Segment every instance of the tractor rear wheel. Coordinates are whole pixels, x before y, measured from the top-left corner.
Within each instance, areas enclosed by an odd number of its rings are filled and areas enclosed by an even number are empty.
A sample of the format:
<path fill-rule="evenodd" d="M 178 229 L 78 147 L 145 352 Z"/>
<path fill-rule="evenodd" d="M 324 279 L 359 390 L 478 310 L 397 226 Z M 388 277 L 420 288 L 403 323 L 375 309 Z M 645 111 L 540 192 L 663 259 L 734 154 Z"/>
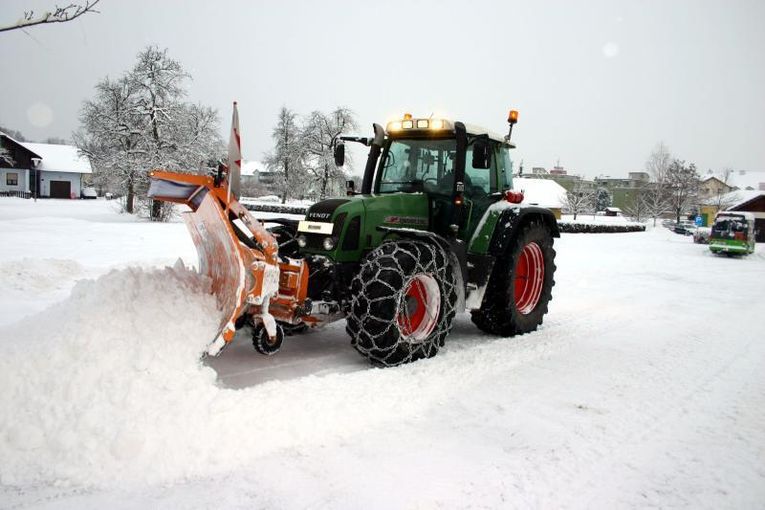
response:
<path fill-rule="evenodd" d="M 550 231 L 542 222 L 532 221 L 522 229 L 509 248 L 505 256 L 498 259 L 496 263 L 480 309 L 472 312 L 472 321 L 484 332 L 507 337 L 534 331 L 542 322 L 550 301 L 555 271 L 553 241 Z"/>
<path fill-rule="evenodd" d="M 355 348 L 374 363 L 386 366 L 393 366 L 433 356 L 438 352 L 451 328 L 457 300 L 457 282 L 448 257 L 441 248 L 427 242 L 403 240 L 383 244 L 368 255 L 351 285 L 351 305 L 346 329 Z"/>

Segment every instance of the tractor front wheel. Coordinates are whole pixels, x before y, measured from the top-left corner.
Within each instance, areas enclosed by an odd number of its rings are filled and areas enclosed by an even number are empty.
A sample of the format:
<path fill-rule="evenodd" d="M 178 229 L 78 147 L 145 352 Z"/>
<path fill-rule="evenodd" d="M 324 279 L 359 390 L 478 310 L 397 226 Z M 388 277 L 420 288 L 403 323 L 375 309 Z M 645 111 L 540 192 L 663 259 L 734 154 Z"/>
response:
<path fill-rule="evenodd" d="M 454 319 L 457 296 L 457 282 L 447 255 L 441 248 L 429 243 L 418 241 L 398 241 L 385 243 L 370 253 L 366 258 L 351 285 L 352 300 L 346 329 L 355 348 L 374 363 L 386 366 L 392 366 L 434 356 L 443 344 Z"/>
<path fill-rule="evenodd" d="M 253 328 L 252 335 L 253 346 L 258 353 L 269 356 L 278 352 L 282 345 L 284 338 L 284 331 L 281 325 L 277 324 L 276 327 L 276 335 L 274 338 L 270 338 L 266 329 L 262 324 L 259 324 Z"/>
<path fill-rule="evenodd" d="M 506 337 L 535 331 L 542 322 L 550 301 L 555 272 L 553 240 L 549 229 L 541 222 L 533 221 L 524 227 L 508 249 L 504 257 L 497 260 L 480 309 L 472 312 L 472 320 L 482 331 Z"/>

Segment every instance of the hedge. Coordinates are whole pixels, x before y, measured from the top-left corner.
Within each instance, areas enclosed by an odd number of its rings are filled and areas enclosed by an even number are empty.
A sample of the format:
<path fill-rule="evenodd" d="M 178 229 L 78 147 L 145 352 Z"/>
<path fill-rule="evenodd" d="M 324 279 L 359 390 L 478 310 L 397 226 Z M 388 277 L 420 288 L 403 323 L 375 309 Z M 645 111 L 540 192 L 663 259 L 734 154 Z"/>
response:
<path fill-rule="evenodd" d="M 599 224 L 573 223 L 563 222 L 557 224 L 561 233 L 615 233 L 638 232 L 645 231 L 646 227 L 643 225 L 617 225 Z"/>

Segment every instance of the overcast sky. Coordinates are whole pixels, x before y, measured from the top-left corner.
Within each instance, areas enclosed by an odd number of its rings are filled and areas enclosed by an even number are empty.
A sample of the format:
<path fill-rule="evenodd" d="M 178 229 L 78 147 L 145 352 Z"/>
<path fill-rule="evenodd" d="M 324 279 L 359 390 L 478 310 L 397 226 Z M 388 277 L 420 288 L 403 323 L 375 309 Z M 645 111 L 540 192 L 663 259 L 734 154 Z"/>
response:
<path fill-rule="evenodd" d="M 233 99 L 239 102 L 244 156 L 256 160 L 271 148 L 270 133 L 282 104 L 302 114 L 342 105 L 353 109 L 365 134 L 374 122 L 383 122 L 409 111 L 416 116 L 442 115 L 504 132 L 509 107 L 521 111 L 513 136 L 518 146 L 514 159 L 523 159 L 526 170 L 534 166 L 552 167 L 558 160 L 570 172 L 586 175 L 626 176 L 629 171 L 641 170 L 654 145 L 662 139 L 675 156 L 696 163 L 702 173 L 709 169 L 765 170 L 765 1 L 603 1 L 387 2 L 193 1 L 101 0 L 98 13 L 67 23 L 0 34 L 0 125 L 22 131 L 27 138 L 68 137 L 78 126 L 78 111 L 100 78 L 118 75 L 133 66 L 137 52 L 150 43 L 164 48 L 190 72 L 189 98 L 219 109 L 222 131 L 227 138 Z M 26 10 L 50 8 L 56 1 L 0 1 L 0 26 L 14 21 Z"/>

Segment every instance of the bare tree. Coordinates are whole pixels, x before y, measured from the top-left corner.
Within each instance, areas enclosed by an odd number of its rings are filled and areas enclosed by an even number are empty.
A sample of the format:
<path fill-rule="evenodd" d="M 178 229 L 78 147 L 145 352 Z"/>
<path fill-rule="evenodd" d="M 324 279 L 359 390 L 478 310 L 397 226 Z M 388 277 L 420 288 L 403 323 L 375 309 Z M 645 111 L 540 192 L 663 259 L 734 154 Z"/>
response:
<path fill-rule="evenodd" d="M 684 161 L 674 159 L 667 170 L 666 180 L 669 204 L 675 214 L 678 223 L 681 215 L 696 199 L 699 183 L 699 176 L 695 166 L 693 163 L 686 165 Z"/>
<path fill-rule="evenodd" d="M 644 186 L 640 195 L 642 203 L 645 209 L 646 216 L 653 219 L 653 225 L 655 228 L 657 220 L 669 207 L 669 198 L 667 189 L 665 183 L 651 182 Z"/>
<path fill-rule="evenodd" d="M 301 188 L 304 183 L 306 151 L 302 142 L 302 132 L 297 122 L 297 114 L 285 106 L 280 109 L 277 123 L 272 132 L 272 138 L 275 144 L 273 152 L 266 155 L 264 163 L 268 168 L 280 174 L 277 185 L 282 203 L 286 203 L 287 196 L 299 194 Z"/>
<path fill-rule="evenodd" d="M 648 207 L 645 199 L 648 192 L 648 186 L 644 186 L 630 191 L 624 207 L 624 213 L 635 221 L 640 222 L 645 218 L 648 212 Z"/>
<path fill-rule="evenodd" d="M 722 170 L 720 177 L 720 181 L 725 185 L 722 187 L 718 187 L 713 194 L 709 201 L 709 205 L 715 206 L 718 211 L 724 210 L 736 203 L 736 197 L 725 189 L 729 189 L 728 181 L 733 173 L 733 169 L 727 167 Z"/>
<path fill-rule="evenodd" d="M 342 190 L 345 178 L 343 170 L 335 166 L 333 155 L 333 144 L 341 133 L 356 130 L 357 126 L 353 112 L 349 108 L 339 107 L 328 114 L 318 111 L 312 112 L 306 120 L 303 132 L 303 144 L 306 151 L 306 167 L 313 174 L 313 178 L 318 188 L 318 197 L 323 200 L 328 194 Z"/>
<path fill-rule="evenodd" d="M 646 162 L 645 167 L 654 182 L 661 183 L 665 183 L 667 172 L 672 162 L 672 156 L 668 148 L 664 143 L 660 141 L 657 144 Z"/>
<path fill-rule="evenodd" d="M 1 126 L 0 127 L 0 131 L 10 137 L 19 142 L 23 142 L 28 141 L 20 131 L 11 129 Z"/>
<path fill-rule="evenodd" d="M 573 220 L 576 220 L 578 214 L 588 212 L 595 204 L 596 194 L 594 190 L 583 184 L 581 180 L 577 180 L 571 189 L 566 194 L 563 201 L 563 205 L 566 210 L 574 216 Z"/>
<path fill-rule="evenodd" d="M 656 221 L 664 212 L 669 206 L 669 197 L 667 179 L 667 174 L 672 162 L 672 156 L 667 146 L 662 142 L 658 142 L 645 164 L 645 168 L 651 177 L 652 182 L 645 186 L 640 194 L 642 203 L 645 207 L 646 213 L 649 217 L 653 219 L 653 226 L 656 226 Z"/>
<path fill-rule="evenodd" d="M 99 13 L 93 8 L 101 0 L 89 0 L 82 4 L 71 4 L 64 6 L 55 5 L 54 10 L 36 14 L 33 10 L 25 11 L 21 19 L 10 25 L 0 26 L 0 32 L 29 28 L 33 26 L 45 24 L 60 23 L 71 21 L 87 13 Z"/>

